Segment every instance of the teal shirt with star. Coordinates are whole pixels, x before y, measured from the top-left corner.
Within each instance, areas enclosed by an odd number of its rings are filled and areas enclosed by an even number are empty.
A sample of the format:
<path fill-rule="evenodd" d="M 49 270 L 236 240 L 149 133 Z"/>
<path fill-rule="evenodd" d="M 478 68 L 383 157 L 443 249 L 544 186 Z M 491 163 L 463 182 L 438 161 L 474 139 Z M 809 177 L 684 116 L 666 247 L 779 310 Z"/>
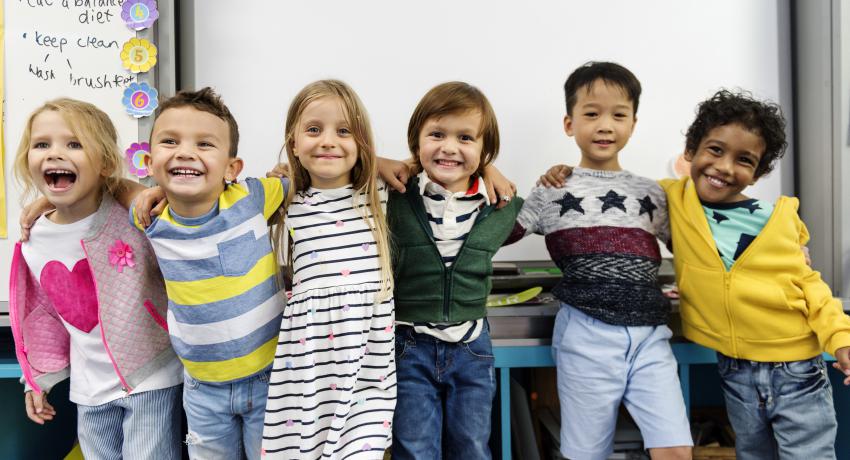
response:
<path fill-rule="evenodd" d="M 732 203 L 702 203 L 704 212 L 721 258 L 728 271 L 737 259 L 757 236 L 768 220 L 773 210 L 773 204 L 768 202 L 754 199 L 748 199 L 743 201 Z"/>

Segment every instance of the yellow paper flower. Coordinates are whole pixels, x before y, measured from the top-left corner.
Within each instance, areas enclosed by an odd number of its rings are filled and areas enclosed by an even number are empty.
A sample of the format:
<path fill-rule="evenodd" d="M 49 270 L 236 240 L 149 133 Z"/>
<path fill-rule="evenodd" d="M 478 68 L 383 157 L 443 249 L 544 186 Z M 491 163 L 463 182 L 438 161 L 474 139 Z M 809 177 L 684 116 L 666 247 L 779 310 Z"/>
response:
<path fill-rule="evenodd" d="M 124 44 L 120 56 L 124 67 L 134 73 L 145 72 L 149 71 L 157 62 L 157 47 L 145 39 L 132 38 Z"/>

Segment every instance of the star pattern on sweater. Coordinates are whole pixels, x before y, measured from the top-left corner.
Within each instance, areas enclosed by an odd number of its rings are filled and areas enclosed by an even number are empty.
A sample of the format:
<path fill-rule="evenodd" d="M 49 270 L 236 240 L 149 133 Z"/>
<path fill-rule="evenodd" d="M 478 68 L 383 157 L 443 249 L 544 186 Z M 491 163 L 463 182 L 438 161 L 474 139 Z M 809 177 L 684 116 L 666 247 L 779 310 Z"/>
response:
<path fill-rule="evenodd" d="M 748 210 L 750 214 L 752 214 L 757 210 L 762 209 L 756 200 L 751 200 L 753 201 L 749 201 L 741 203 L 741 207 L 742 207 Z"/>
<path fill-rule="evenodd" d="M 712 217 L 718 224 L 724 221 L 729 219 L 728 217 L 720 213 L 715 210 L 716 211 L 713 211 Z"/>
<path fill-rule="evenodd" d="M 606 195 L 597 197 L 603 204 L 601 210 L 602 214 L 611 208 L 616 208 L 622 210 L 625 214 L 626 210 L 624 203 L 626 196 L 617 194 L 614 190 L 609 190 Z"/>
<path fill-rule="evenodd" d="M 649 213 L 650 222 L 652 222 L 654 217 L 653 212 L 658 208 L 653 202 L 650 196 L 646 195 L 643 199 L 637 199 L 640 204 L 640 208 L 639 215 L 641 215 L 645 213 Z"/>
<path fill-rule="evenodd" d="M 560 213 L 561 217 L 569 211 L 572 210 L 582 214 L 586 214 L 580 203 L 585 197 L 577 197 L 573 195 L 568 191 L 561 199 L 553 201 L 552 203 L 558 204 L 561 206 Z"/>

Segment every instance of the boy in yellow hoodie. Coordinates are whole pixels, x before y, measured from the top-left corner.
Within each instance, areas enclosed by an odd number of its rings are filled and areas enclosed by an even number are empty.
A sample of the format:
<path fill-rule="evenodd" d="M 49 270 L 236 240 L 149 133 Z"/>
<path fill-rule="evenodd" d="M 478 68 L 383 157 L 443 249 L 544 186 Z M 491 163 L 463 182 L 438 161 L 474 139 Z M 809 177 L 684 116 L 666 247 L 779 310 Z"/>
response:
<path fill-rule="evenodd" d="M 781 196 L 775 204 L 745 196 L 743 191 L 771 170 L 786 148 L 785 121 L 778 106 L 755 100 L 748 95 L 722 90 L 699 105 L 696 118 L 687 131 L 685 158 L 691 163 L 690 176 L 679 180 L 667 179 L 659 182 L 666 190 L 684 337 L 718 351 L 718 365 L 729 417 L 736 434 L 736 453 L 739 460 L 786 459 L 835 459 L 834 446 L 837 428 L 831 387 L 820 351 L 832 353 L 838 360 L 832 365 L 846 376 L 844 384 L 850 384 L 850 318 L 844 314 L 840 301 L 832 297 L 830 287 L 807 264 L 801 247 L 810 239 L 806 227 L 797 214 L 798 199 Z M 556 165 L 540 181 L 556 186 L 570 170 Z"/>
<path fill-rule="evenodd" d="M 745 94 L 721 91 L 699 105 L 697 115 L 686 134 L 686 159 L 691 162 L 690 178 L 661 181 L 667 193 L 675 264 L 684 334 L 688 339 L 718 351 L 718 365 L 729 417 L 736 434 L 736 451 L 738 459 L 835 459 L 836 422 L 831 389 L 821 353 L 822 349 L 838 358 L 833 367 L 850 376 L 850 320 L 826 283 L 806 263 L 801 247 L 810 237 L 797 213 L 798 199 L 781 196 L 775 204 L 745 196 L 743 191 L 771 170 L 786 148 L 785 121 L 777 105 L 757 101 Z"/>

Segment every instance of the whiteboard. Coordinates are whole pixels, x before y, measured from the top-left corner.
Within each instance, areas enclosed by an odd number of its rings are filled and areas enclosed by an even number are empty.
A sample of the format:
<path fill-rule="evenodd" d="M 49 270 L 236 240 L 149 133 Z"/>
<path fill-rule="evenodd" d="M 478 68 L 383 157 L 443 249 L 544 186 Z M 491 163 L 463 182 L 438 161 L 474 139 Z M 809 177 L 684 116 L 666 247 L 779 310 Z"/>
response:
<path fill-rule="evenodd" d="M 10 263 L 15 243 L 20 235 L 18 224 L 21 190 L 17 185 L 13 172 L 14 158 L 28 115 L 47 100 L 59 97 L 70 97 L 93 103 L 108 114 L 118 130 L 120 145 L 124 148 L 137 141 L 139 133 L 138 121 L 127 114 L 121 103 L 124 87 L 138 78 L 122 67 L 120 56 L 121 46 L 136 33 L 128 28 L 121 19 L 121 2 L 114 0 L 90 1 L 80 0 L 4 0 L 5 29 L 5 108 L 4 125 L 6 188 L 9 230 L 9 239 L 0 240 L 0 277 L 3 281 L 3 287 L 0 291 L 0 301 L 8 301 L 8 284 Z"/>
<path fill-rule="evenodd" d="M 325 0 L 321 2 L 288 2 L 241 0 L 237 7 L 228 0 L 196 0 L 190 19 L 194 24 L 180 40 L 191 42 L 181 66 L 193 70 L 194 81 L 181 81 L 183 87 L 215 86 L 231 109 L 241 128 L 240 156 L 245 159 L 247 176 L 263 175 L 275 162 L 282 145 L 285 112 L 292 97 L 308 82 L 324 78 L 341 78 L 357 91 L 370 113 L 379 155 L 400 159 L 407 158 L 406 128 L 417 101 L 434 85 L 449 80 L 463 80 L 481 88 L 491 101 L 499 121 L 502 145 L 496 165 L 517 184 L 521 195 L 527 195 L 539 175 L 556 163 L 577 164 L 580 153 L 573 140 L 564 134 L 562 121 L 565 111 L 563 84 L 570 71 L 588 60 L 611 60 L 625 65 L 637 75 L 643 87 L 635 133 L 621 155 L 621 165 L 635 173 L 654 178 L 671 177 L 670 160 L 684 149 L 684 132 L 692 120 L 696 104 L 721 87 L 746 88 L 759 97 L 790 104 L 790 34 L 779 9 L 786 4 L 772 0 L 722 0 L 710 1 L 648 0 L 552 1 L 430 0 L 426 2 Z M 541 237 L 532 237 L 500 251 L 496 259 L 540 260 L 549 259 Z M 781 193 L 781 167 L 749 191 L 756 197 L 773 200 Z"/>

